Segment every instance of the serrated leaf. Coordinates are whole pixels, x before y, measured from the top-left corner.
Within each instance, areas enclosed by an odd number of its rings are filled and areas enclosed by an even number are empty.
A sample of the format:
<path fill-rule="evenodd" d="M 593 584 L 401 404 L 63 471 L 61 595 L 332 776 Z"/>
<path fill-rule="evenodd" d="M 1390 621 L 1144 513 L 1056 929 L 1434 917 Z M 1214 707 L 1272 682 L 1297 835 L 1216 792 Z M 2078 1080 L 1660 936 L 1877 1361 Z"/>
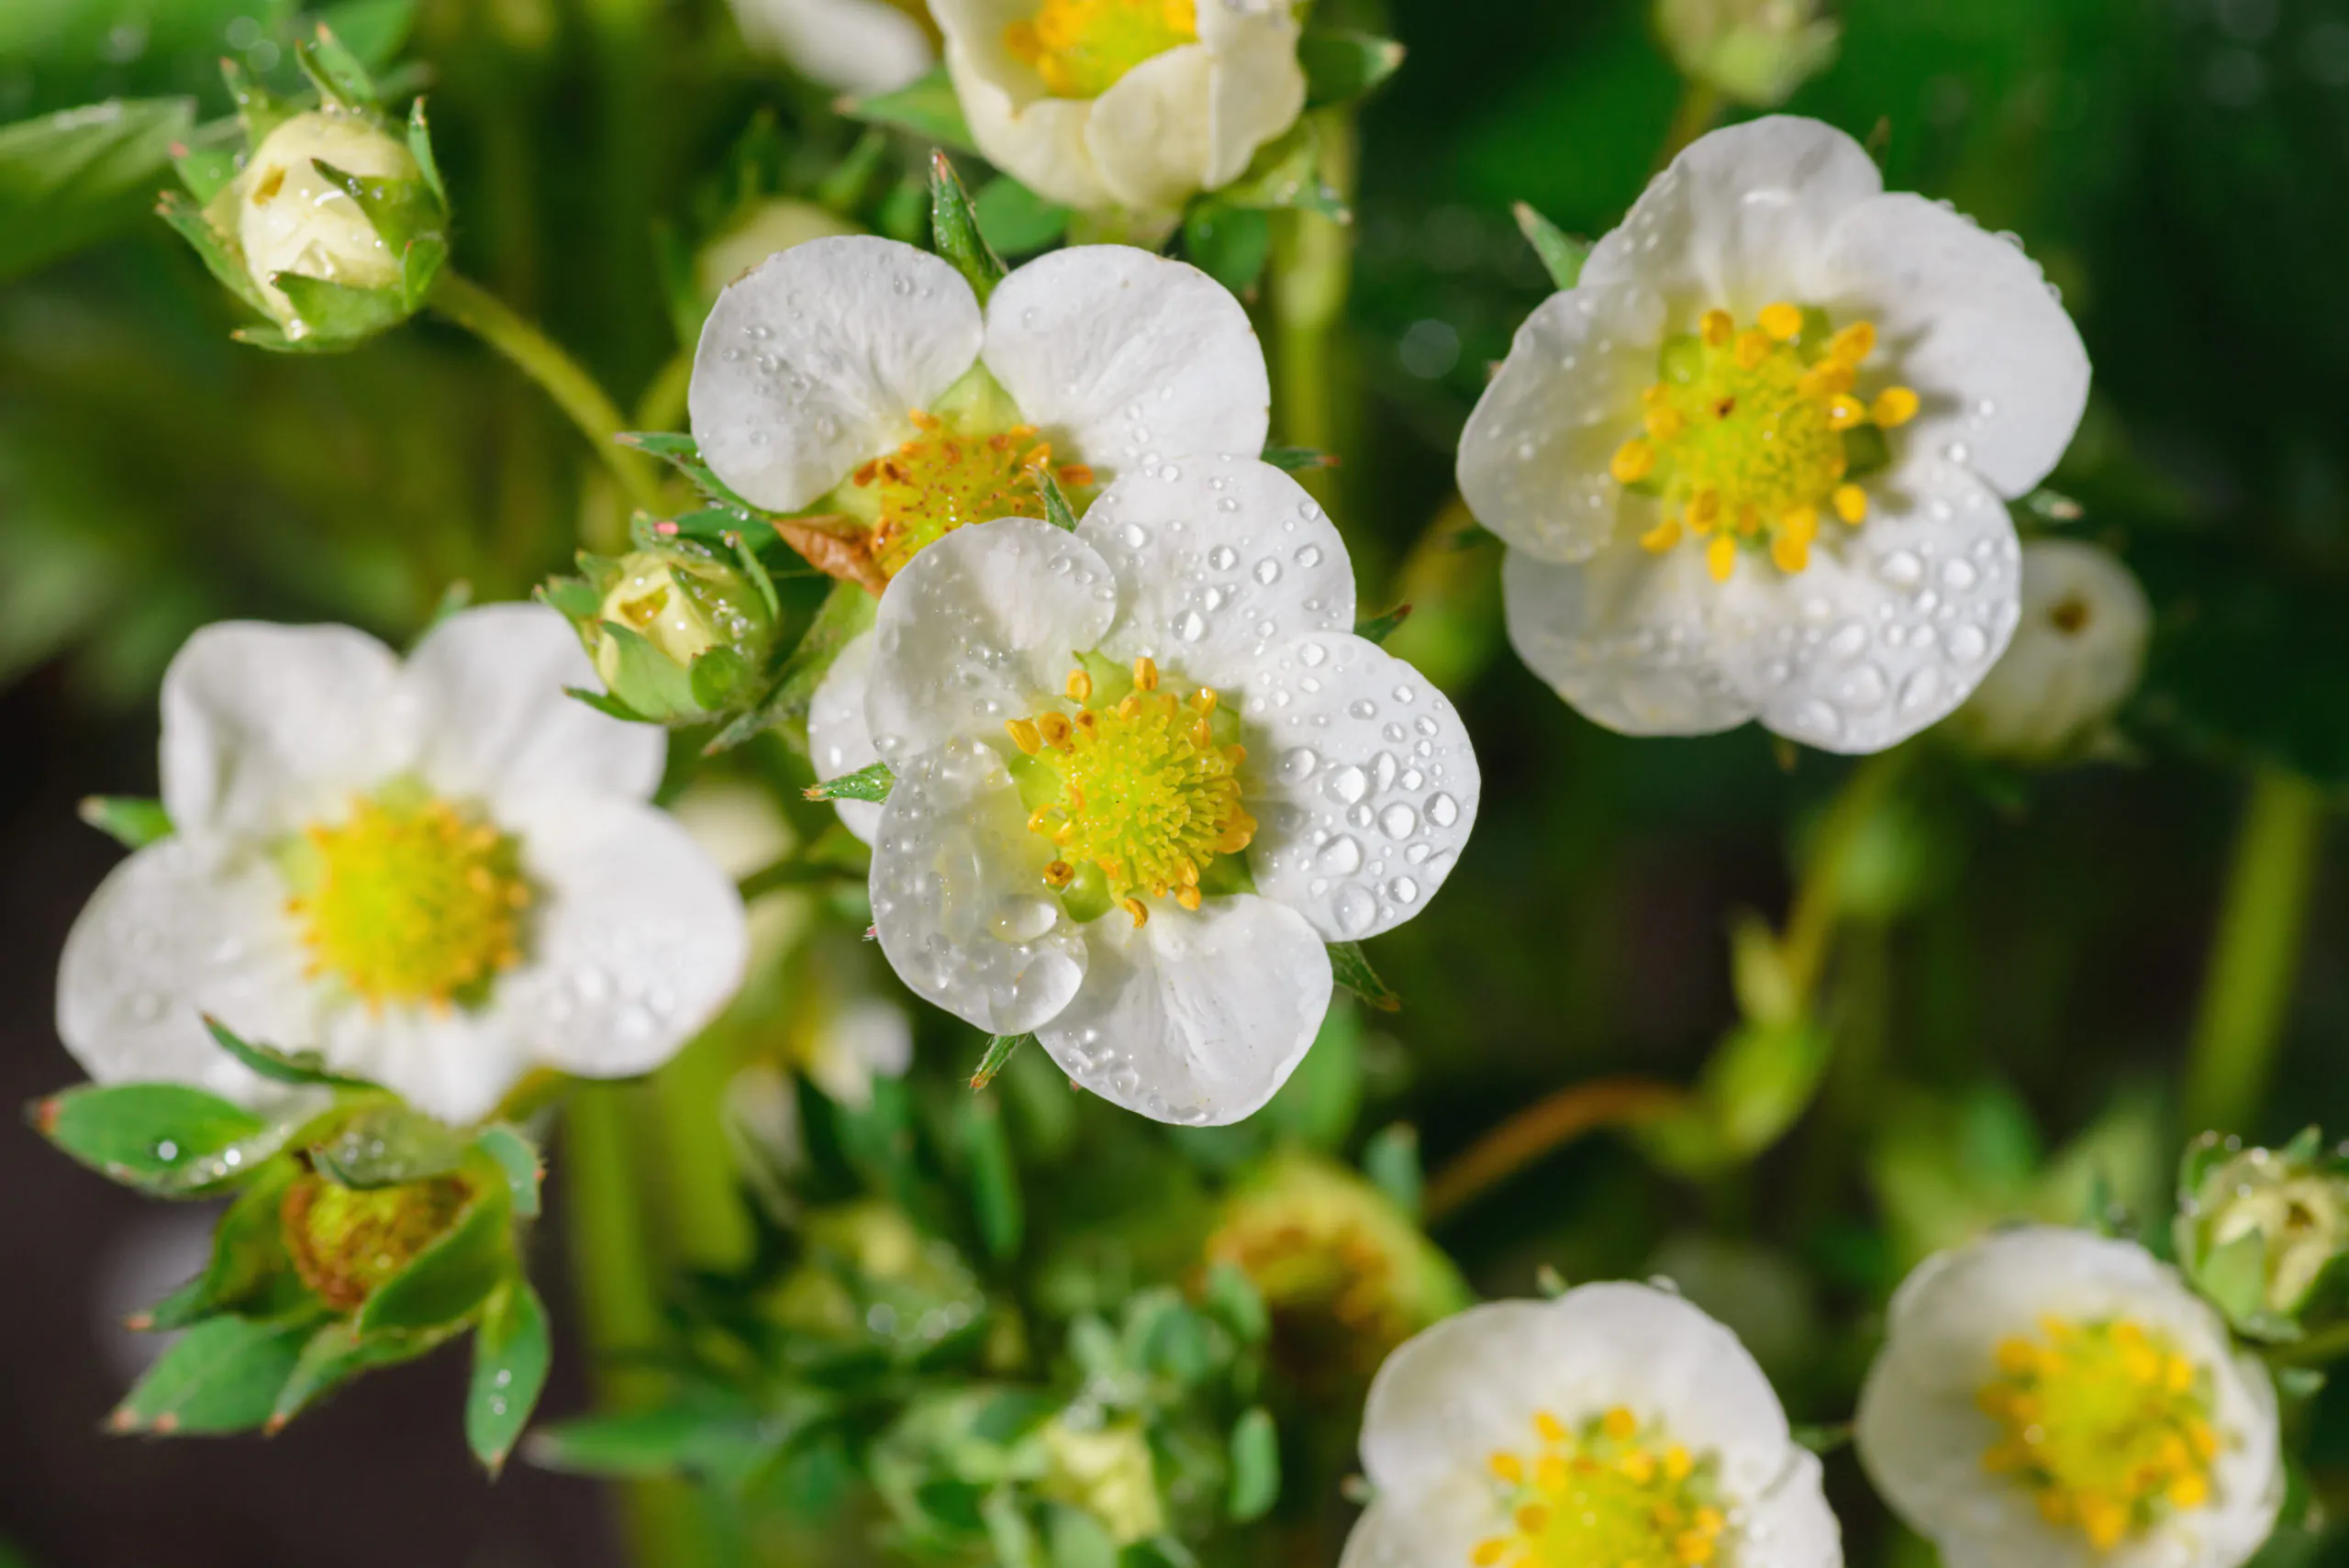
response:
<path fill-rule="evenodd" d="M 803 793 L 807 799 L 819 801 L 853 800 L 879 803 L 886 801 L 894 784 L 894 773 L 886 762 L 875 762 L 853 773 L 807 787 Z"/>
<path fill-rule="evenodd" d="M 369 1088 L 377 1086 L 363 1079 L 334 1073 L 326 1067 L 322 1055 L 315 1051 L 290 1051 L 245 1040 L 216 1018 L 206 1014 L 202 1020 L 213 1041 L 260 1077 L 286 1084 Z"/>
<path fill-rule="evenodd" d="M 1233 1427 L 1230 1440 L 1230 1480 L 1227 1501 L 1227 1515 L 1236 1522 L 1245 1523 L 1263 1517 L 1277 1500 L 1280 1487 L 1280 1463 L 1277 1433 L 1270 1414 L 1260 1407 L 1247 1411 Z"/>
<path fill-rule="evenodd" d="M 1007 268 L 982 234 L 968 193 L 944 151 L 933 151 L 930 161 L 930 192 L 933 250 L 964 276 L 983 306 L 1005 276 Z"/>
<path fill-rule="evenodd" d="M 1402 999 L 1380 979 L 1358 942 L 1330 943 L 1328 948 L 1335 981 L 1366 1005 L 1379 1011 L 1392 1012 L 1400 1010 Z"/>
<path fill-rule="evenodd" d="M 72 1088 L 35 1106 L 34 1125 L 70 1156 L 119 1182 L 164 1197 L 199 1196 L 243 1179 L 286 1140 L 292 1130 L 202 1089 L 164 1082 Z"/>
<path fill-rule="evenodd" d="M 108 835 L 128 849 L 137 851 L 170 836 L 175 829 L 161 801 L 136 797 L 92 795 L 80 801 L 76 813 L 84 823 Z"/>
<path fill-rule="evenodd" d="M 967 125 L 959 98 L 943 65 L 913 83 L 891 92 L 857 98 L 843 98 L 835 104 L 836 110 L 845 117 L 863 123 L 893 127 L 961 152 L 979 154 Z"/>
<path fill-rule="evenodd" d="M 229 1315 L 209 1318 L 192 1327 L 158 1359 L 112 1414 L 109 1424 L 115 1430 L 190 1435 L 233 1432 L 255 1429 L 267 1421 L 314 1329 L 315 1318 L 264 1321 Z"/>
<path fill-rule="evenodd" d="M 1264 210 L 1206 199 L 1194 203 L 1186 216 L 1183 228 L 1185 256 L 1233 294 L 1244 295 L 1256 285 L 1271 252 L 1271 224 Z"/>
<path fill-rule="evenodd" d="M 546 1383 L 551 1358 L 551 1332 L 545 1308 L 527 1278 L 511 1277 L 494 1293 L 475 1333 L 465 1418 L 468 1443 L 476 1457 L 494 1476 L 499 1472 L 529 1422 Z"/>
<path fill-rule="evenodd" d="M 1575 289 L 1592 247 L 1568 236 L 1528 203 L 1519 201 L 1511 210 L 1520 228 L 1558 290 Z"/>
<path fill-rule="evenodd" d="M 151 201 L 172 162 L 172 147 L 193 134 L 194 114 L 191 99 L 109 101 L 0 128 L 0 282 L 17 276 L 130 226 Z"/>
<path fill-rule="evenodd" d="M 371 1295 L 354 1319 L 362 1333 L 442 1329 L 461 1322 L 476 1309 L 515 1266 L 510 1225 L 511 1206 L 501 1173 L 495 1185 L 476 1188 L 471 1205 L 447 1232 Z"/>
<path fill-rule="evenodd" d="M 129 1327 L 139 1331 L 166 1331 L 184 1328 L 203 1318 L 232 1310 L 251 1317 L 270 1317 L 290 1309 L 305 1299 L 305 1293 L 284 1248 L 282 1218 L 283 1200 L 297 1172 L 291 1160 L 265 1163 L 262 1173 L 231 1203 L 216 1226 L 206 1271 L 129 1321 Z"/>
<path fill-rule="evenodd" d="M 1307 106 L 1308 109 L 1351 104 L 1373 90 L 1399 68 L 1407 53 L 1403 45 L 1394 40 L 1350 28 L 1311 27 L 1304 30 L 1297 43 L 1297 60 L 1307 80 Z"/>
<path fill-rule="evenodd" d="M 498 1123 L 484 1129 L 475 1140 L 475 1145 L 490 1157 L 506 1175 L 515 1214 L 525 1218 L 536 1218 L 541 1211 L 540 1188 L 544 1173 L 543 1159 L 537 1146 L 521 1130 Z"/>

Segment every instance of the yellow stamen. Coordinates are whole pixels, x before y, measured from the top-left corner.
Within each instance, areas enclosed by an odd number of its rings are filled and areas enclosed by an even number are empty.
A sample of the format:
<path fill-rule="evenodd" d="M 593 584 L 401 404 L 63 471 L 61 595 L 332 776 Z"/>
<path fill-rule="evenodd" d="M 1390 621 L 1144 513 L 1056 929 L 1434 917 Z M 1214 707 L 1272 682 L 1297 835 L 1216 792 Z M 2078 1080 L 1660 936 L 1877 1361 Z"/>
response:
<path fill-rule="evenodd" d="M 1617 451 L 1610 463 L 1610 473 L 1618 482 L 1626 484 L 1635 484 L 1645 478 L 1654 466 L 1655 450 L 1644 439 L 1635 439 L 1625 442 Z"/>
<path fill-rule="evenodd" d="M 1643 550 L 1653 553 L 1666 553 L 1678 543 L 1683 534 L 1683 525 L 1676 517 L 1667 517 L 1640 536 L 1639 543 Z"/>
<path fill-rule="evenodd" d="M 1734 539 L 1725 534 L 1714 536 L 1707 546 L 1706 558 L 1709 573 L 1717 583 L 1727 583 L 1733 574 L 1737 552 Z"/>
<path fill-rule="evenodd" d="M 1797 306 L 1780 301 L 1766 306 L 1761 311 L 1757 319 L 1759 327 L 1770 337 L 1782 342 L 1790 342 L 1799 336 L 1803 328 L 1803 313 Z"/>
<path fill-rule="evenodd" d="M 1849 525 L 1856 526 L 1865 520 L 1868 512 L 1868 501 L 1865 491 L 1858 484 L 1845 484 L 1838 487 L 1832 494 L 1831 499 L 1833 509 L 1840 519 Z"/>
<path fill-rule="evenodd" d="M 1914 390 L 1902 386 L 1894 386 L 1886 390 L 1878 395 L 1871 408 L 1871 417 L 1878 427 L 1888 429 L 1898 428 L 1912 420 L 1920 411 L 1920 401 Z"/>

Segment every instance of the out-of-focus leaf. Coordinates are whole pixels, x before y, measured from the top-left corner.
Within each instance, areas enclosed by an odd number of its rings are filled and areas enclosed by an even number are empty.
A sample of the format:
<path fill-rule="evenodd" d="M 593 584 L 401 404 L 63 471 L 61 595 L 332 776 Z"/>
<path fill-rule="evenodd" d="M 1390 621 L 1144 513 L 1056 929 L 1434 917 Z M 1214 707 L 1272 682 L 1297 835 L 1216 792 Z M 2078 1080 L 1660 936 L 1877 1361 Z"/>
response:
<path fill-rule="evenodd" d="M 476 1458 L 494 1474 L 500 1471 L 533 1412 L 547 1378 L 551 1358 L 551 1332 L 545 1308 L 527 1279 L 514 1276 L 494 1293 L 474 1336 L 474 1357 L 466 1407 L 466 1428 L 469 1443 Z"/>
<path fill-rule="evenodd" d="M 193 1327 L 170 1347 L 113 1412 L 109 1423 L 116 1430 L 191 1435 L 242 1431 L 262 1426 L 270 1417 L 315 1327 L 315 1319 L 263 1321 L 231 1316 L 210 1318 Z"/>
<path fill-rule="evenodd" d="M 285 1138 L 289 1130 L 205 1090 L 166 1083 L 135 1083 L 70 1089 L 34 1106 L 35 1126 L 68 1154 L 115 1180 L 161 1196 L 196 1196 L 243 1178 Z"/>
<path fill-rule="evenodd" d="M 957 151 L 977 154 L 957 95 L 943 65 L 914 83 L 890 93 L 841 100 L 835 106 L 846 117 L 866 123 L 890 126 Z"/>
<path fill-rule="evenodd" d="M 974 206 L 980 231 L 996 252 L 1006 256 L 1025 255 L 1043 250 L 1060 239 L 1070 222 L 1070 209 L 1050 202 L 1011 177 L 1002 176 L 992 181 L 976 195 Z"/>
<path fill-rule="evenodd" d="M 83 821 L 105 833 L 133 851 L 171 835 L 174 828 L 171 819 L 160 800 L 118 796 L 93 796 L 83 798 L 77 810 Z"/>
<path fill-rule="evenodd" d="M 1236 295 L 1245 295 L 1255 287 L 1271 251 L 1271 221 L 1263 210 L 1206 199 L 1193 205 L 1184 222 L 1184 252 L 1194 263 Z"/>
<path fill-rule="evenodd" d="M 184 98 L 107 102 L 0 128 L 0 282 L 22 273 L 102 239 L 130 224 L 150 207 L 172 161 L 172 147 L 193 133 L 194 105 Z"/>
<path fill-rule="evenodd" d="M 1244 1523 L 1263 1517 L 1279 1498 L 1281 1467 L 1276 1429 L 1269 1413 L 1260 1407 L 1248 1410 L 1232 1429 L 1230 1440 L 1230 1477 L 1226 1513 L 1235 1521 Z"/>
<path fill-rule="evenodd" d="M 1308 108 L 1344 105 L 1364 96 L 1394 73 L 1402 64 L 1406 52 L 1404 46 L 1395 40 L 1348 28 L 1314 27 L 1307 28 L 1298 40 L 1297 56 L 1308 83 Z"/>

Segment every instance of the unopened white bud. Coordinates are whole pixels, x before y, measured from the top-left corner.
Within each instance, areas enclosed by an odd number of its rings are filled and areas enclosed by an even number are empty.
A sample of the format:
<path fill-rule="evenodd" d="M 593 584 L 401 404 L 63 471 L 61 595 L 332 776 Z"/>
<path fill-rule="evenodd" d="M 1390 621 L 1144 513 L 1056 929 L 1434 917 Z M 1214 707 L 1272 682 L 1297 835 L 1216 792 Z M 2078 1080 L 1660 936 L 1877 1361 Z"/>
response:
<path fill-rule="evenodd" d="M 359 115 L 320 109 L 295 116 L 275 128 L 260 144 L 235 186 L 235 234 L 251 280 L 293 337 L 301 328 L 292 303 L 273 281 L 276 273 L 288 272 L 357 288 L 382 288 L 399 282 L 402 259 L 386 245 L 357 201 L 317 169 L 319 161 L 364 179 L 419 179 L 419 169 L 408 148 Z"/>
<path fill-rule="evenodd" d="M 1776 106 L 1832 61 L 1840 38 L 1839 24 L 1822 15 L 1821 0 L 1658 0 L 1657 23 L 1667 48 L 1683 73 L 1712 87 L 1737 102 L 1758 107 Z"/>
<path fill-rule="evenodd" d="M 2151 610 L 2143 590 L 2124 565 L 2099 547 L 2075 541 L 2049 539 L 2028 542 L 2022 549 L 2021 620 L 2009 649 L 1968 702 L 1946 722 L 1951 733 L 1978 753 L 2025 761 L 2043 761 L 2078 752 L 2101 737 L 2109 721 L 2139 684 L 2151 622 Z"/>

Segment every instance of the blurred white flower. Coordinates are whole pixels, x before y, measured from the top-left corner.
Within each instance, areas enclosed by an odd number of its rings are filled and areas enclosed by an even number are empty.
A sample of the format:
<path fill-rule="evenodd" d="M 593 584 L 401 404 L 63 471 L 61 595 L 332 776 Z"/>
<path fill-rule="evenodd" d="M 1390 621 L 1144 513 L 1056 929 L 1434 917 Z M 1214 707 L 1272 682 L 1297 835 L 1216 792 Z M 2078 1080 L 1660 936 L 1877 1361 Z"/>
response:
<path fill-rule="evenodd" d="M 402 259 L 387 246 L 356 200 L 317 169 L 318 162 L 365 179 L 419 181 L 420 170 L 407 147 L 361 114 L 328 108 L 293 116 L 273 129 L 254 150 L 244 171 L 222 193 L 221 199 L 233 203 L 233 217 L 220 227 L 234 234 L 252 282 L 292 338 L 302 334 L 292 302 L 273 280 L 283 272 L 362 289 L 386 287 L 400 282 Z"/>
<path fill-rule="evenodd" d="M 734 885 L 672 820 L 646 805 L 663 768 L 662 733 L 607 718 L 564 695 L 592 672 L 562 617 L 537 606 L 494 606 L 450 617 L 404 661 L 373 638 L 347 628 L 223 623 L 200 630 L 173 661 L 162 687 L 161 796 L 176 831 L 132 856 L 103 883 L 68 937 L 58 983 L 57 1023 L 61 1040 L 96 1081 L 177 1080 L 251 1100 L 270 1087 L 215 1046 L 200 1021 L 206 1013 L 258 1043 L 320 1052 L 329 1069 L 379 1082 L 452 1123 L 482 1117 L 533 1066 L 598 1077 L 636 1075 L 659 1065 L 718 1010 L 741 978 L 746 938 Z"/>
<path fill-rule="evenodd" d="M 795 838 L 780 806 L 767 790 L 740 778 L 697 780 L 676 797 L 670 808 L 674 818 L 716 865 L 737 883 L 778 862 L 795 847 Z M 806 899 L 769 895 L 748 908 L 748 973 L 762 981 L 782 963 L 810 921 Z"/>
<path fill-rule="evenodd" d="M 1713 88 L 1737 102 L 1758 107 L 1775 107 L 1833 61 L 1840 37 L 1840 25 L 1822 14 L 1821 0 L 1658 0 L 1657 27 L 1681 72 Z"/>
<path fill-rule="evenodd" d="M 1048 198 L 1082 210 L 1124 209 L 1147 214 L 1173 213 L 1195 194 L 1221 188 L 1242 174 L 1260 148 L 1288 131 L 1305 107 L 1306 82 L 1297 59 L 1298 22 L 1286 0 L 934 0 L 933 11 L 946 39 L 946 61 L 974 138 L 988 160 Z"/>
<path fill-rule="evenodd" d="M 755 504 L 786 513 L 817 505 L 868 523 L 874 568 L 885 582 L 927 546 L 963 525 L 1010 516 L 1044 517 L 1037 473 L 1053 468 L 1081 509 L 1093 484 L 1191 452 L 1259 452 L 1266 438 L 1270 393 L 1264 355 L 1243 309 L 1230 294 L 1195 268 L 1128 247 L 1081 247 L 1052 253 L 1010 273 L 984 308 L 950 264 L 905 244 L 866 236 L 813 239 L 766 261 L 726 289 L 708 318 L 696 352 L 689 403 L 700 451 L 722 479 Z M 809 742 L 819 777 L 840 777 L 877 760 L 862 719 L 870 649 L 861 638 L 838 659 L 812 703 Z M 839 802 L 841 818 L 869 842 L 881 810 L 871 803 Z"/>
<path fill-rule="evenodd" d="M 1905 1282 L 1892 1302 L 1887 1340 L 1864 1386 L 1856 1424 L 1859 1457 L 1894 1511 L 1936 1545 L 1949 1568 L 2234 1568 L 2257 1551 L 2275 1522 L 2285 1487 L 2274 1391 L 2260 1362 L 2236 1351 L 2220 1318 L 2171 1270 L 2135 1244 L 2066 1229 L 2032 1228 L 2000 1233 L 1926 1261 Z"/>
<path fill-rule="evenodd" d="M 2066 448 L 2085 403 L 2089 367 L 2076 329 L 2020 248 L 1921 196 L 1884 193 L 1876 166 L 1855 140 L 1817 121 L 1775 117 L 1711 134 L 1687 150 L 1591 253 L 1576 287 L 1553 296 L 1531 317 L 1463 433 L 1457 479 L 1476 517 L 1510 545 L 1503 580 L 1510 638 L 1529 665 L 1594 721 L 1632 734 L 1699 734 L 1759 720 L 1781 735 L 1834 751 L 1881 751 L 1944 717 L 1981 681 L 2012 634 L 2021 610 L 2017 542 L 2002 500 L 2035 485 Z"/>
<path fill-rule="evenodd" d="M 1514 1301 L 1475 1306 L 1425 1330 L 1395 1351 L 1375 1379 L 1363 1419 L 1362 1461 L 1377 1495 L 1350 1536 L 1341 1568 L 1568 1568 L 1634 1562 L 1690 1568 L 1839 1568 L 1840 1529 L 1823 1496 L 1818 1459 L 1795 1443 L 1772 1386 L 1731 1332 L 1675 1295 L 1636 1284 L 1596 1284 L 1543 1302 Z"/>
<path fill-rule="evenodd" d="M 2120 561 L 2098 546 L 2069 540 L 2032 540 L 2021 548 L 2021 617 L 2009 647 L 1977 690 L 1947 723 L 1954 735 L 1980 753 L 2029 761 L 2054 759 L 2089 748 L 2106 735 L 2110 718 L 2139 684 L 2152 619 L 2150 606 L 2135 578 Z"/>
<path fill-rule="evenodd" d="M 1112 1102 L 1163 1120 L 1210 1125 L 1241 1118 L 1272 1097 L 1321 1026 L 1333 984 L 1325 942 L 1372 937 L 1413 917 L 1442 884 L 1474 825 L 1479 794 L 1477 762 L 1456 713 L 1413 669 L 1355 635 L 1352 565 L 1335 527 L 1293 479 L 1252 457 L 1192 458 L 1128 473 L 1100 496 L 1074 534 L 1019 517 L 961 529 L 918 556 L 882 597 L 864 705 L 874 747 L 896 775 L 875 840 L 870 897 L 881 948 L 916 993 L 993 1033 L 1033 1032 L 1072 1079 Z"/>
<path fill-rule="evenodd" d="M 918 6 L 902 7 L 884 0 L 729 0 L 739 27 L 752 50 L 779 58 L 818 84 L 858 95 L 886 93 L 907 84 L 930 69 L 936 51 Z"/>
<path fill-rule="evenodd" d="M 855 224 L 818 204 L 789 198 L 778 198 L 760 203 L 702 247 L 695 260 L 695 280 L 703 300 L 712 303 L 730 284 L 772 257 L 813 239 L 846 236 L 861 232 Z"/>

